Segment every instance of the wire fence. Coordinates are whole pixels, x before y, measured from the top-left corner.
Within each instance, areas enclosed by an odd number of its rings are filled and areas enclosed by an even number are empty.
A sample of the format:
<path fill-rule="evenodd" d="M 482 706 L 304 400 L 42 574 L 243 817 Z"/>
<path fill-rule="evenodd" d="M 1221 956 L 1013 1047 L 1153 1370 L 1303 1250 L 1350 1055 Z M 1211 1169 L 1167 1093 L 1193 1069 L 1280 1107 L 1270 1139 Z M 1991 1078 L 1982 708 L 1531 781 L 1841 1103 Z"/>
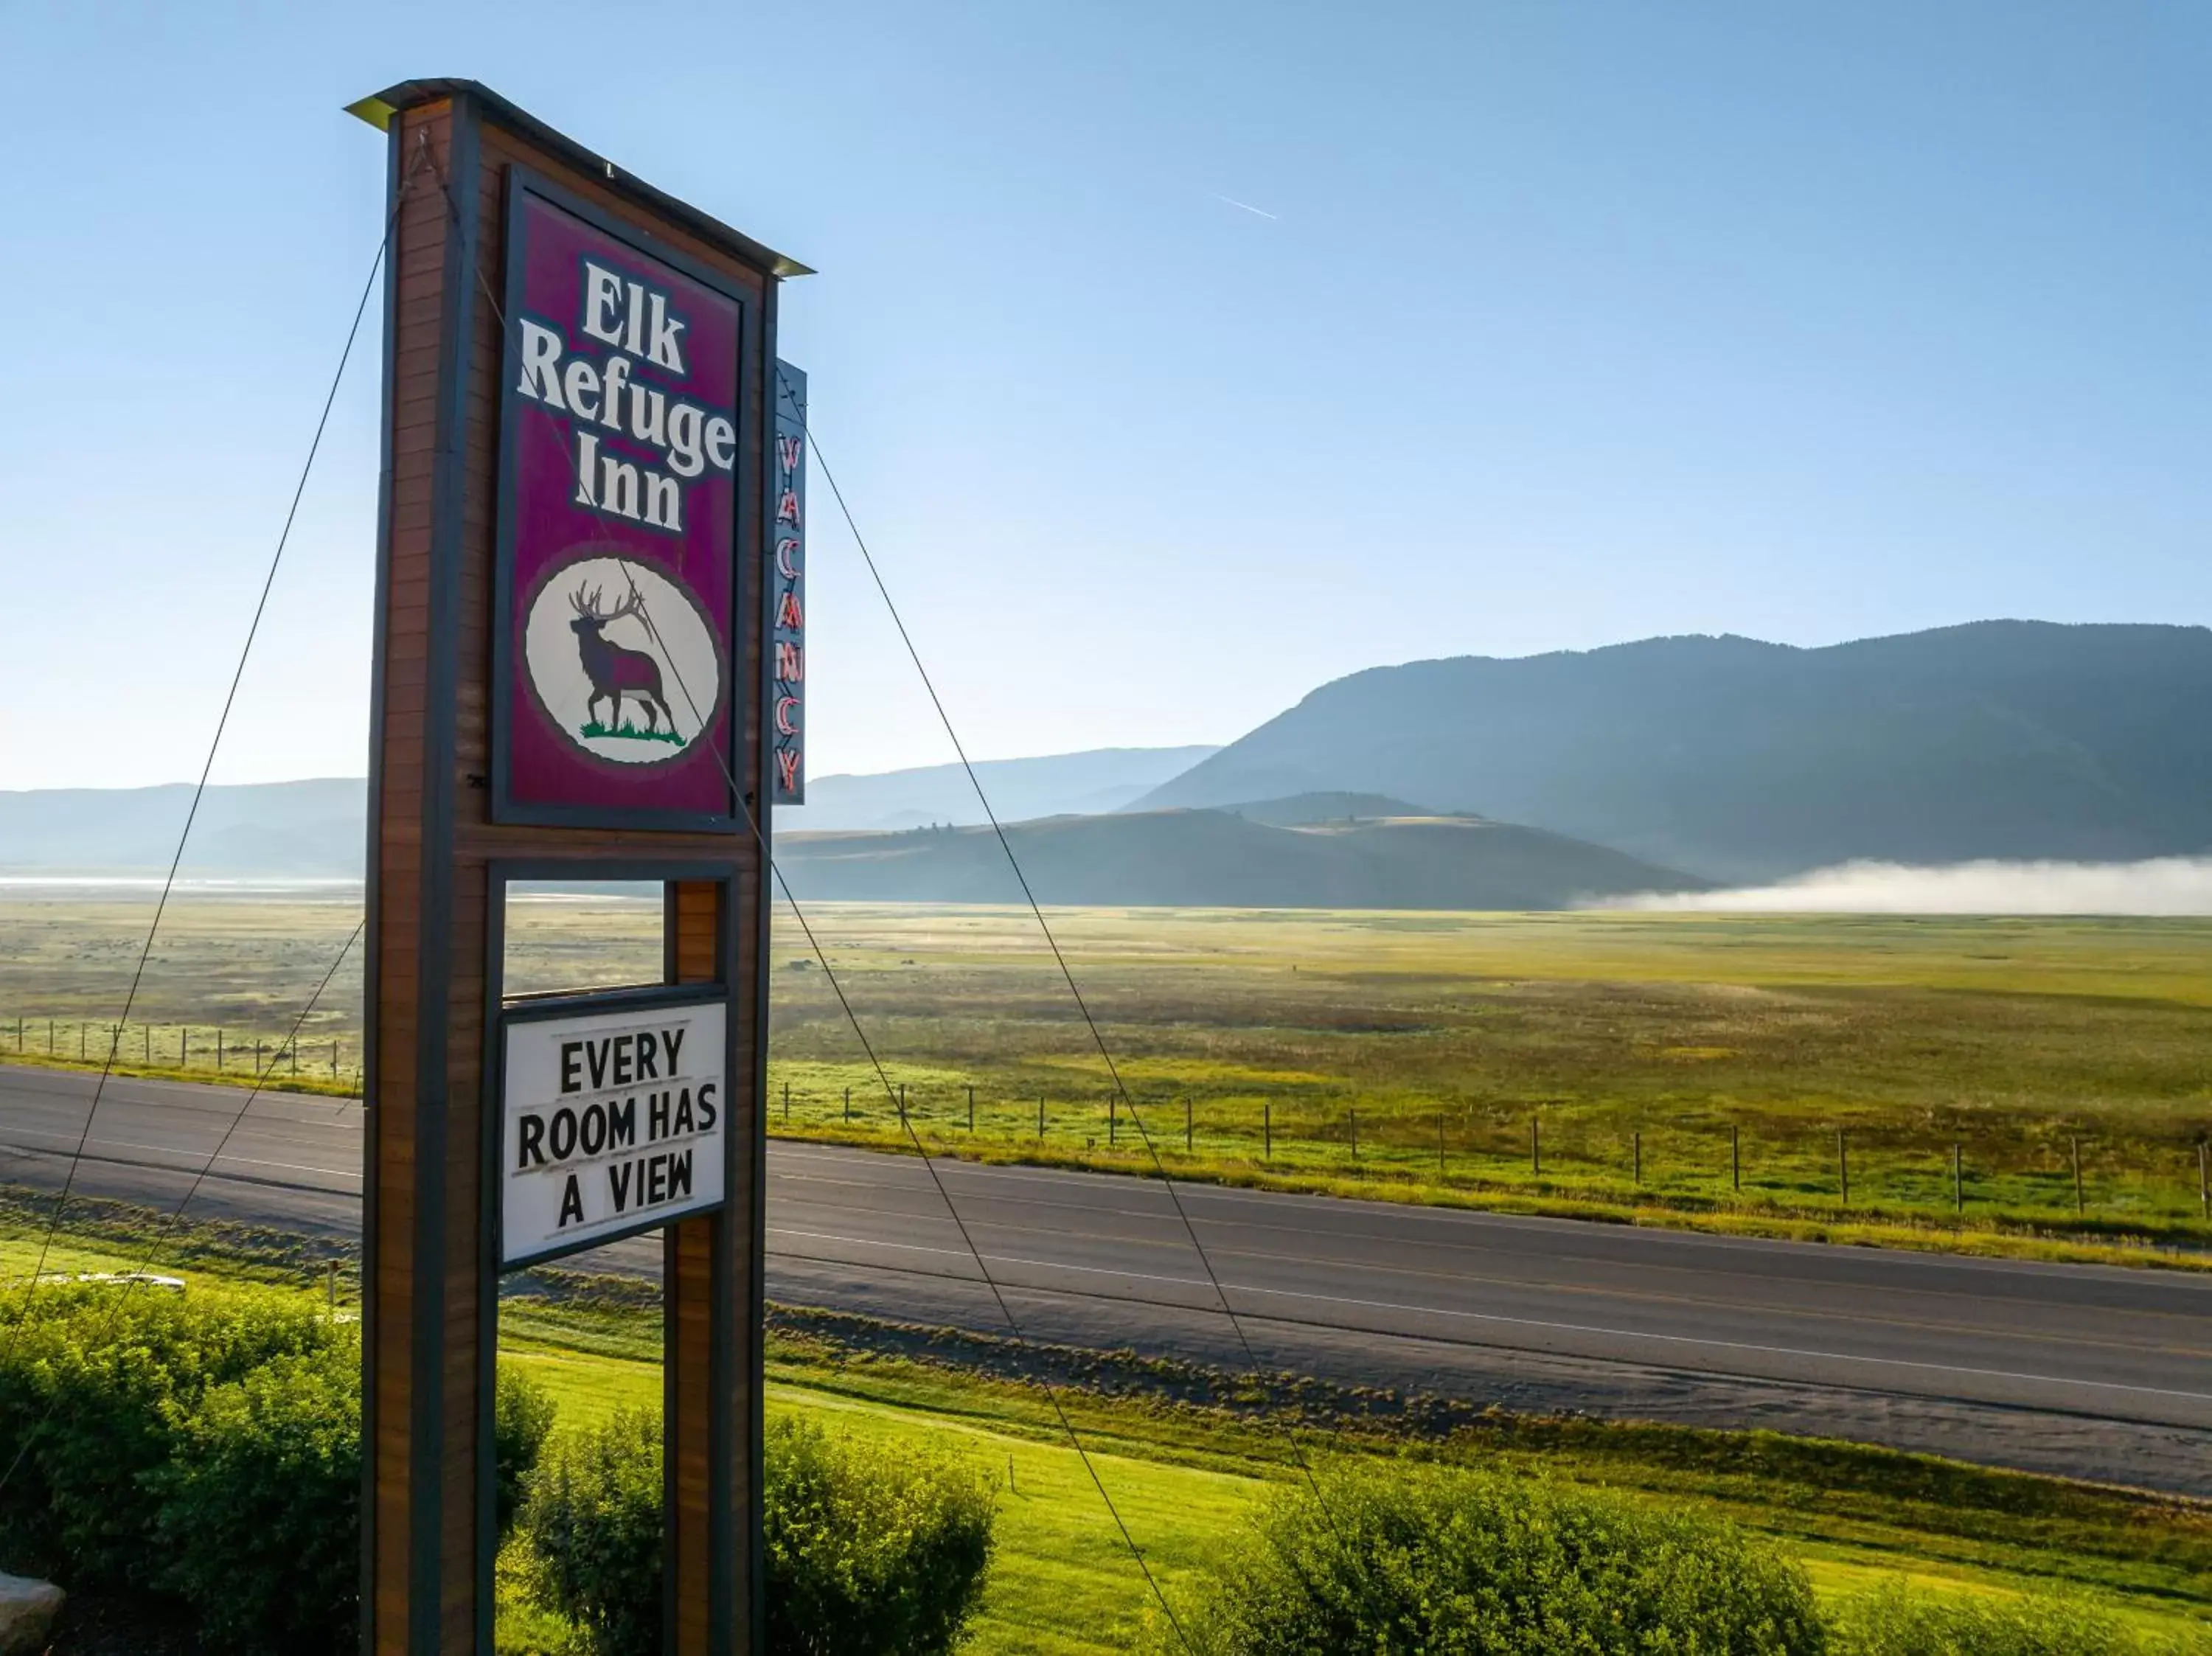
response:
<path fill-rule="evenodd" d="M 1774 1206 L 1875 1214 L 2013 1216 L 2128 1231 L 2212 1223 L 2212 1143 L 2203 1137 L 2147 1143 L 2086 1133 L 2051 1133 L 2033 1142 L 1918 1134 L 1892 1128 L 1795 1128 L 1782 1123 L 1656 1122 L 1620 1129 L 1539 1109 L 1516 1112 L 1438 1101 L 1430 1105 L 1181 1097 L 1143 1104 L 1144 1124 L 1160 1155 L 1194 1175 L 1232 1167 L 1297 1177 L 1376 1181 L 1473 1191 L 1500 1188 L 1603 1199 Z M 937 1142 L 1112 1165 L 1151 1160 L 1121 1097 L 1016 1093 L 981 1084 L 899 1085 L 889 1101 L 878 1089 L 797 1084 L 770 1075 L 769 1130 L 794 1137 L 869 1137 L 913 1128 Z"/>
<path fill-rule="evenodd" d="M 295 1079 L 360 1090 L 362 1052 L 358 1040 L 338 1036 L 289 1040 L 283 1034 L 221 1025 L 111 1021 L 23 1015 L 0 1020 L 0 1054 L 91 1066 L 112 1062 L 117 1069 L 187 1076 L 233 1077 L 276 1082 Z"/>
<path fill-rule="evenodd" d="M 1652 1122 L 1624 1129 L 1578 1119 L 1573 1111 L 1504 1110 L 1455 1101 L 1382 1103 L 1182 1097 L 1140 1106 L 1158 1151 L 1196 1176 L 1226 1165 L 1297 1177 L 1392 1181 L 1470 1191 L 1500 1188 L 1613 1200 L 1777 1205 L 1847 1212 L 2014 1216 L 2124 1229 L 2212 1221 L 2212 1136 L 2148 1143 L 2090 1131 L 2002 1137 L 1931 1134 L 1886 1126 L 1800 1129 L 1782 1123 Z M 767 1125 L 785 1135 L 860 1138 L 914 1126 L 951 1149 L 963 1143 L 1110 1165 L 1151 1159 L 1120 1096 L 1015 1092 L 986 1083 L 917 1087 L 901 1082 L 894 1101 L 875 1083 L 825 1088 L 771 1077 Z M 363 1059 L 357 1034 L 298 1040 L 220 1024 L 106 1021 L 26 1015 L 0 1018 L 0 1053 L 90 1066 L 112 1060 L 118 1069 L 185 1077 L 302 1083 L 358 1096 Z"/>

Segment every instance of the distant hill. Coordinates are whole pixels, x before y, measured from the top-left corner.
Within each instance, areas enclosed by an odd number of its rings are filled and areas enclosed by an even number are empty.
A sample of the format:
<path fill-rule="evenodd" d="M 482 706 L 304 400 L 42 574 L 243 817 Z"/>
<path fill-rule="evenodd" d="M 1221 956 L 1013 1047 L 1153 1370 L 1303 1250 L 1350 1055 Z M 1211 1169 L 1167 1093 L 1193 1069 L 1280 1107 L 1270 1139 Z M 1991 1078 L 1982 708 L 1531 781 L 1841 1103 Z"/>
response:
<path fill-rule="evenodd" d="M 1007 835 L 1040 902 L 1071 905 L 1395 908 L 1508 910 L 1560 908 L 1600 895 L 1701 889 L 1704 883 L 1604 848 L 1535 829 L 1465 817 L 1401 816 L 1286 828 L 1225 810 L 1164 810 L 1105 816 L 1068 816 L 1010 826 Z M 780 839 L 777 861 L 801 901 L 826 899 L 1006 903 L 1022 901 L 1000 847 L 988 827 L 884 834 L 802 834 Z"/>
<path fill-rule="evenodd" d="M 1719 880 L 1765 879 L 1863 857 L 1928 864 L 1984 858 L 2128 859 L 2212 848 L 2212 633 L 2200 628 L 1995 622 L 1806 650 L 1735 637 L 1680 637 L 1518 659 L 1462 658 L 1370 670 L 1337 681 L 1144 798 L 1139 808 L 1232 805 L 1241 800 L 1346 791 L 1376 793 L 1534 824 Z"/>
<path fill-rule="evenodd" d="M 210 787 L 194 826 L 183 872 L 201 877 L 360 877 L 365 849 L 366 782 L 351 778 Z M 136 875 L 166 871 L 190 806 L 191 787 L 181 783 L 142 788 L 0 791 L 0 873 Z M 1002 821 L 1115 810 L 1218 749 L 1194 746 L 1162 749 L 1120 749 L 978 763 L 976 768 Z M 781 834 L 807 828 L 897 828 L 936 822 L 979 822 L 984 820 L 965 774 L 956 764 L 867 775 L 834 775 L 810 779 L 811 804 L 776 812 Z"/>
<path fill-rule="evenodd" d="M 366 781 L 351 778 L 210 787 L 194 824 L 182 871 L 188 876 L 360 877 L 365 852 Z M 73 873 L 165 872 L 190 810 L 192 788 L 182 783 L 132 789 L 0 791 L 0 872 Z"/>
<path fill-rule="evenodd" d="M 1030 758 L 978 761 L 975 769 L 1002 822 L 1065 814 L 1098 814 L 1117 810 L 1219 750 L 1212 745 L 1154 749 L 1108 749 Z M 776 820 L 781 829 L 892 829 L 939 823 L 981 823 L 986 820 L 964 770 L 956 763 L 872 774 L 835 774 L 809 779 L 807 805 L 778 810 Z"/>

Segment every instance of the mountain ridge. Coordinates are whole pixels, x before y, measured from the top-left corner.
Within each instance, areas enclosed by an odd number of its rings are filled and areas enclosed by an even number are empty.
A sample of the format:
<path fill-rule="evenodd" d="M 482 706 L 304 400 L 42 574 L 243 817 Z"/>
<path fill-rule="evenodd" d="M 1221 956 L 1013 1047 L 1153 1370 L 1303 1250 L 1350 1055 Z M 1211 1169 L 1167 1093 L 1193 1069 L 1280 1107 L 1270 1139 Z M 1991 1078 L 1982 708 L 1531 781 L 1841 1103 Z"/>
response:
<path fill-rule="evenodd" d="M 1733 635 L 1680 635 L 1526 658 L 1460 657 L 1372 668 L 1332 682 L 1136 803 L 1138 808 L 1222 806 L 1239 799 L 1327 792 L 1378 793 L 1544 828 L 1719 880 L 1768 879 L 1863 857 L 1923 863 L 2011 857 L 2114 860 L 2195 852 L 2212 840 L 2212 630 L 2179 626 L 1997 621 L 1808 648 Z"/>

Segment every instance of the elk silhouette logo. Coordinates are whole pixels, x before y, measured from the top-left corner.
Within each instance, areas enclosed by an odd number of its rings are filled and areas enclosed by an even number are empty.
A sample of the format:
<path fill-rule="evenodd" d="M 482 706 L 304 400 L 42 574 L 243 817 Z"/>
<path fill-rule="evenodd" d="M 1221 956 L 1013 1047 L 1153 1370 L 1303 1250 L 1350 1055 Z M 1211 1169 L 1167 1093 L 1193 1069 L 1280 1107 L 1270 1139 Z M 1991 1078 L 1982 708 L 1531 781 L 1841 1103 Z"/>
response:
<path fill-rule="evenodd" d="M 628 768 L 659 767 L 681 761 L 712 730 L 726 707 L 729 680 L 726 654 L 707 610 L 676 570 L 592 547 L 582 549 L 540 578 L 519 619 L 521 678 L 550 731 L 593 760 Z"/>
<path fill-rule="evenodd" d="M 663 695 L 661 664 L 647 652 L 609 641 L 604 633 L 609 623 L 634 616 L 643 621 L 642 595 L 635 589 L 611 611 L 602 609 L 603 587 L 586 591 L 581 584 L 569 597 L 581 667 L 591 686 L 584 707 L 587 722 L 581 733 L 587 737 L 619 737 L 641 734 L 645 739 L 681 743 L 673 715 Z M 642 734 L 624 729 L 621 707 L 625 692 L 633 696 L 646 716 L 647 729 Z M 594 717 L 594 710 L 603 700 L 609 707 L 604 723 Z"/>

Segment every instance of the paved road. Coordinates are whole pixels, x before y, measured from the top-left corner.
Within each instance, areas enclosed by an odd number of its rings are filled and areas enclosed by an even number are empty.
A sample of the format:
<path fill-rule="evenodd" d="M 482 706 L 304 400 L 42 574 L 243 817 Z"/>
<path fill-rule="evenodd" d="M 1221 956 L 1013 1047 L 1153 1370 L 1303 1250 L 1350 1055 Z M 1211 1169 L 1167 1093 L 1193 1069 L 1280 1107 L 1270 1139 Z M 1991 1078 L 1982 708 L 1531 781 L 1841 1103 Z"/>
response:
<path fill-rule="evenodd" d="M 1261 1362 L 1341 1380 L 1440 1392 L 1514 1407 L 1814 1432 L 2212 1495 L 2212 1277 L 1798 1245 L 1180 1186 L 1182 1201 Z M 1039 1339 L 1164 1353 L 1241 1366 L 1243 1354 L 1165 1188 L 1152 1181 L 943 1162 L 936 1168 L 1026 1333 Z M 1003 1327 L 966 1245 L 918 1159 L 778 1143 L 769 1159 L 769 1293 L 779 1300 L 988 1330 Z M 194 1198 L 192 1212 L 349 1235 L 358 1225 L 359 1107 L 292 1095 L 257 1101 Z M 243 1096 L 232 1089 L 124 1080 L 109 1083 L 77 1181 L 80 1190 L 170 1205 L 180 1198 L 229 1124 Z M 0 1181 L 52 1185 L 84 1125 L 90 1077 L 0 1066 Z M 658 1247 L 641 1240 L 601 1251 L 611 1268 L 651 1271 Z"/>

